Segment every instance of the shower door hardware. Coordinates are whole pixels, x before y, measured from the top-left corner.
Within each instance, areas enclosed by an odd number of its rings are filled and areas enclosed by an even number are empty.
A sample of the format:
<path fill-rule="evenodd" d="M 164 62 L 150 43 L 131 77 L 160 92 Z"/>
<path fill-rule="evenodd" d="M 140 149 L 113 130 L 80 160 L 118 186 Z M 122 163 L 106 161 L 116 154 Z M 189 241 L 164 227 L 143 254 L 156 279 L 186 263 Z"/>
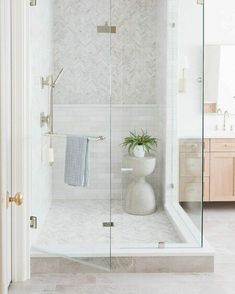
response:
<path fill-rule="evenodd" d="M 30 6 L 36 6 L 37 2 L 36 4 L 36 0 L 30 0 Z"/>
<path fill-rule="evenodd" d="M 165 242 L 158 242 L 158 248 L 162 249 L 165 248 Z"/>
<path fill-rule="evenodd" d="M 109 26 L 107 21 L 106 23 L 105 21 L 105 25 L 101 26 L 97 26 L 97 33 L 114 33 L 115 35 L 116 31 L 116 26 Z"/>
<path fill-rule="evenodd" d="M 114 222 L 103 222 L 103 227 L 114 227 Z"/>
<path fill-rule="evenodd" d="M 7 192 L 6 199 L 6 206 L 7 208 L 11 205 L 9 204 L 14 202 L 17 206 L 18 206 L 22 205 L 23 201 L 23 197 L 21 193 L 19 192 L 18 192 L 13 196 L 11 196 L 9 192 Z"/>
<path fill-rule="evenodd" d="M 121 168 L 121 172 L 133 172 L 133 168 Z"/>
<path fill-rule="evenodd" d="M 197 4 L 200 5 L 204 5 L 204 0 L 197 0 Z"/>
<path fill-rule="evenodd" d="M 198 83 L 202 83 L 203 80 L 202 77 L 198 77 L 197 80 Z"/>
<path fill-rule="evenodd" d="M 49 126 L 50 122 L 50 117 L 48 114 L 47 117 L 43 111 L 41 114 L 40 112 L 40 127 L 42 128 L 45 124 Z"/>
<path fill-rule="evenodd" d="M 37 229 L 37 217 L 35 216 L 30 216 L 30 228 Z"/>

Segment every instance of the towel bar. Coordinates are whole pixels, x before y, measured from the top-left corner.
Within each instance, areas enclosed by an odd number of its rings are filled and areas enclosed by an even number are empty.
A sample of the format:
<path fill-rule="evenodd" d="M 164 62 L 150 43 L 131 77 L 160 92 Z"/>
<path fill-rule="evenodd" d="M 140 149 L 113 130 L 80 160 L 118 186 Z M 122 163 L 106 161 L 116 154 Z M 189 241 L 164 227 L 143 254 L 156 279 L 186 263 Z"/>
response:
<path fill-rule="evenodd" d="M 67 134 L 51 133 L 45 133 L 44 136 L 57 137 L 63 137 L 72 136 L 76 136 L 78 135 L 72 134 Z M 88 140 L 95 141 L 101 141 L 106 139 L 106 137 L 102 136 L 90 136 L 89 135 Z"/>

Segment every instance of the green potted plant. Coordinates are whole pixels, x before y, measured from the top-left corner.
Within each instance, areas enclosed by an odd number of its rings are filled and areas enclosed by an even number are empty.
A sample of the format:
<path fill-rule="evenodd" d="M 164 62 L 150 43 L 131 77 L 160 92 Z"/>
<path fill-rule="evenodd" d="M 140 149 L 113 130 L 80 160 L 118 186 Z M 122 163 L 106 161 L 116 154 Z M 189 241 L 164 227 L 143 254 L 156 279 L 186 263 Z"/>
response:
<path fill-rule="evenodd" d="M 127 148 L 129 155 L 134 154 L 135 157 L 144 157 L 146 152 L 148 154 L 157 147 L 157 138 L 148 135 L 147 131 L 145 131 L 141 130 L 143 131 L 139 134 L 134 131 L 135 132 L 130 132 L 130 135 L 127 137 L 125 137 L 123 142 L 122 145 L 125 148 Z"/>

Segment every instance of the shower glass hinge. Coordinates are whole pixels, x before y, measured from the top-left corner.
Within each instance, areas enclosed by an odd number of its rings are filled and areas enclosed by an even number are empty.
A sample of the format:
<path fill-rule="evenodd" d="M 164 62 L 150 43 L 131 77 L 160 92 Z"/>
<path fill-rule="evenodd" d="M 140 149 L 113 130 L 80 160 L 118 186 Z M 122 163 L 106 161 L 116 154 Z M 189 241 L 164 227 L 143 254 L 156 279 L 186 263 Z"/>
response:
<path fill-rule="evenodd" d="M 35 216 L 30 216 L 30 228 L 37 229 L 37 217 Z"/>
<path fill-rule="evenodd" d="M 197 4 L 202 5 L 204 5 L 204 0 L 197 0 Z"/>
<path fill-rule="evenodd" d="M 103 222 L 103 227 L 114 227 L 114 223 L 112 222 Z"/>
<path fill-rule="evenodd" d="M 116 33 L 116 26 L 110 26 L 109 27 L 108 22 L 106 22 L 105 25 L 101 26 L 97 26 L 97 33 Z"/>
<path fill-rule="evenodd" d="M 158 248 L 162 248 L 160 249 L 165 248 L 165 242 L 158 242 Z"/>
<path fill-rule="evenodd" d="M 36 4 L 36 0 L 30 0 L 30 6 L 36 6 L 37 2 Z"/>

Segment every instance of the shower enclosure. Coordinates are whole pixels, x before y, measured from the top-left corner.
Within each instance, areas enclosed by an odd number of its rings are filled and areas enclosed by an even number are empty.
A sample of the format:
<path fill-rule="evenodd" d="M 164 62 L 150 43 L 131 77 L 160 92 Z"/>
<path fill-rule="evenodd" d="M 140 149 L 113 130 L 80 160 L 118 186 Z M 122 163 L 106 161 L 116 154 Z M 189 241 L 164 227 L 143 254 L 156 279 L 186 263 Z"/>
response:
<path fill-rule="evenodd" d="M 118 270 L 121 258 L 158 256 L 167 249 L 201 248 L 203 244 L 202 230 L 203 142 L 203 6 L 195 0 L 98 0 L 41 0 L 31 7 L 31 56 L 32 143 L 31 246 L 32 265 L 44 261 L 66 258 L 76 263 L 80 271 Z M 68 185 L 64 180 L 67 138 L 72 136 L 88 138 L 88 185 L 84 187 Z M 122 144 L 125 137 L 129 136 L 130 132 L 146 132 L 158 141 L 158 147 L 141 159 L 129 154 Z M 52 83 L 62 68 L 60 79 Z M 149 203 L 149 192 L 153 202 Z M 150 210 L 145 209 L 149 204 Z"/>

